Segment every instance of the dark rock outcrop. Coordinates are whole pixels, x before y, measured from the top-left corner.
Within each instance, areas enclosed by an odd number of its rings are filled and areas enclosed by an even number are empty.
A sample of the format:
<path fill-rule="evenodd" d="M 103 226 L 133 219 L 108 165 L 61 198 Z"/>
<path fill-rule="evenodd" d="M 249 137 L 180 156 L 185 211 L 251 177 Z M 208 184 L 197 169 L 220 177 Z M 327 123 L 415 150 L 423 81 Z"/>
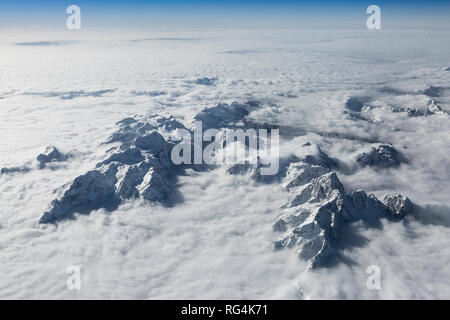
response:
<path fill-rule="evenodd" d="M 359 221 L 370 227 L 380 227 L 382 218 L 395 219 L 401 218 L 410 213 L 414 210 L 414 206 L 409 199 L 398 194 L 386 196 L 381 202 L 375 196 L 361 191 L 347 193 L 338 178 L 335 172 L 328 172 L 318 177 L 308 176 L 297 186 L 293 185 L 291 189 L 292 195 L 291 199 L 286 205 L 283 212 L 273 226 L 274 231 L 283 232 L 281 238 L 274 243 L 275 248 L 297 248 L 299 258 L 308 262 L 310 267 L 315 268 L 323 265 L 339 250 L 335 243 L 342 240 L 341 233 L 343 225 Z M 298 169 L 298 177 L 305 177 L 305 167 L 297 166 L 290 169 Z M 318 173 L 317 169 L 313 172 Z"/>
<path fill-rule="evenodd" d="M 133 198 L 139 198 L 167 206 L 171 204 L 176 194 L 174 183 L 174 176 L 189 165 L 176 166 L 171 160 L 171 152 L 173 147 L 179 140 L 171 141 L 178 129 L 187 129 L 178 121 L 170 115 L 153 115 L 148 117 L 127 118 L 117 122 L 118 128 L 105 143 L 119 143 L 119 145 L 110 149 L 108 157 L 103 161 L 97 164 L 96 169 L 76 178 L 64 194 L 61 199 L 53 201 L 50 208 L 40 219 L 40 223 L 54 223 L 62 219 L 71 218 L 74 213 L 88 213 L 96 209 L 104 208 L 111 211 L 123 200 Z M 244 120 L 251 110 L 259 106 L 258 102 L 250 102 L 246 104 L 233 103 L 229 104 L 220 104 L 215 107 L 205 109 L 196 116 L 196 120 L 203 121 L 205 130 L 211 127 L 218 128 L 224 128 L 233 123 Z M 41 157 L 44 163 L 58 159 L 57 150 Z"/>
<path fill-rule="evenodd" d="M 370 152 L 361 154 L 357 158 L 357 162 L 363 167 L 369 166 L 382 169 L 387 168 L 395 168 L 399 167 L 403 163 L 408 163 L 408 160 L 399 152 L 393 147 L 389 145 L 381 145 L 373 149 Z"/>
<path fill-rule="evenodd" d="M 219 79 L 217 78 L 213 78 L 203 77 L 205 78 L 200 78 L 196 79 L 195 84 L 202 85 L 210 86 L 214 85 L 214 83 Z"/>

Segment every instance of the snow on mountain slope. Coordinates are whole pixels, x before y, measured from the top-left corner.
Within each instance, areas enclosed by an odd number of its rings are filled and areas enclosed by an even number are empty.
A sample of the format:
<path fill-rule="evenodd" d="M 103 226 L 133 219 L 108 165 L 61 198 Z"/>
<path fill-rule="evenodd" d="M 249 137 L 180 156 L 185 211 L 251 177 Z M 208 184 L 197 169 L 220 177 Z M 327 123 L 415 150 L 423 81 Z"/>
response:
<path fill-rule="evenodd" d="M 0 175 L 0 298 L 439 298 L 449 298 L 450 227 L 450 161 L 448 157 L 450 149 L 450 74 L 448 70 L 450 50 L 449 31 L 382 31 L 377 34 L 363 31 L 238 31 L 189 31 L 145 31 L 59 33 L 35 32 L 33 36 L 19 31 L 2 33 L 0 68 L 0 134 L 2 141 L 0 168 L 28 168 L 24 170 L 4 170 Z M 280 176 L 270 181 L 258 179 L 254 168 L 221 167 L 198 170 L 187 167 L 173 179 L 166 150 L 171 133 L 183 127 L 189 128 L 200 118 L 208 126 L 238 125 L 279 127 L 280 131 Z M 324 210 L 347 217 L 336 237 L 330 238 L 316 224 Z M 309 269 L 316 242 L 330 243 L 334 253 L 321 268 Z M 81 265 L 82 289 L 74 292 L 66 288 L 67 265 Z M 366 287 L 367 267 L 376 264 L 381 270 L 382 290 L 370 290 Z M 290 238 L 296 241 L 292 249 L 274 250 L 279 239 L 286 248 Z M 171 206 L 163 203 L 166 195 L 176 192 L 177 200 Z M 56 146 L 59 156 L 51 150 L 43 152 L 46 146 Z M 59 41 L 54 47 L 35 43 Z M 318 240 L 304 244 L 311 234 Z M 249 100 L 258 105 L 242 108 Z M 307 259 L 297 259 L 301 251 Z"/>

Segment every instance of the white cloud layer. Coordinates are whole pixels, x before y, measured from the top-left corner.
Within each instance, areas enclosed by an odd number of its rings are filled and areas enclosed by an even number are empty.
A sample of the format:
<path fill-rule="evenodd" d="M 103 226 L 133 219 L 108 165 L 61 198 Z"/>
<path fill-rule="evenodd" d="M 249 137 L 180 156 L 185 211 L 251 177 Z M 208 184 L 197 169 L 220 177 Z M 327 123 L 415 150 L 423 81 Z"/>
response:
<path fill-rule="evenodd" d="M 450 298 L 450 217 L 450 117 L 447 113 L 409 118 L 406 112 L 392 112 L 392 108 L 424 108 L 432 98 L 445 112 L 450 110 L 450 61 L 450 35 L 448 31 L 252 31 L 208 31 L 61 33 L 36 32 L 33 36 L 17 31 L 2 35 L 0 45 L 0 136 L 2 140 L 0 167 L 17 167 L 32 162 L 45 146 L 54 145 L 62 152 L 73 154 L 57 168 L 0 175 L 0 298 L 243 298 L 341 298 Z M 53 199 L 60 197 L 74 178 L 94 168 L 104 157 L 109 146 L 102 144 L 116 128 L 115 122 L 130 116 L 169 112 L 189 127 L 197 112 L 218 102 L 259 100 L 266 106 L 251 115 L 254 119 L 281 126 L 281 155 L 302 154 L 300 146 L 309 141 L 316 144 L 342 164 L 338 176 L 348 191 L 361 189 L 379 196 L 394 192 L 406 195 L 424 210 L 399 223 L 384 221 L 382 229 L 369 229 L 357 224 L 350 226 L 358 230 L 353 243 L 341 251 L 347 262 L 329 268 L 307 271 L 292 249 L 273 251 L 273 241 L 278 237 L 271 228 L 290 195 L 278 184 L 261 185 L 244 176 L 230 176 L 221 168 L 207 172 L 190 171 L 177 182 L 185 201 L 171 209 L 138 200 L 124 202 L 112 213 L 101 210 L 54 225 L 39 225 L 38 221 Z M 358 167 L 356 157 L 381 143 L 391 144 L 411 161 L 395 169 L 380 170 Z M 72 292 L 66 288 L 66 267 L 74 264 L 82 267 L 82 290 Z M 370 264 L 381 267 L 382 289 L 373 291 L 366 288 L 367 268 Z M 352 114 L 344 105 L 350 97 L 363 97 L 372 108 Z M 436 87 L 437 91 L 427 91 L 427 84 Z M 211 83 L 197 79 L 215 79 Z"/>

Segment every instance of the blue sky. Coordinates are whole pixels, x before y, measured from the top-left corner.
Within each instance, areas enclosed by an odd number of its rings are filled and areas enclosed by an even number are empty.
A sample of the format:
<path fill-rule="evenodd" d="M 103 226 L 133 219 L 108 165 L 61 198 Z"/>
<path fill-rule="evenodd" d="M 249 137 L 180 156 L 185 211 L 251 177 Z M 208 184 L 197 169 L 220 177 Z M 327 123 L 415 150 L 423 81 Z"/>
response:
<path fill-rule="evenodd" d="M 0 26 L 25 26 L 64 27 L 67 16 L 65 12 L 66 7 L 71 4 L 79 5 L 82 11 L 83 28 L 114 27 L 122 27 L 139 28 L 143 27 L 184 28 L 188 27 L 215 28 L 237 27 L 264 28 L 364 28 L 367 15 L 364 10 L 372 3 L 380 6 L 382 14 L 382 24 L 384 28 L 450 28 L 450 0 L 413 1 L 399 0 L 383 1 L 349 1 L 306 1 L 280 0 L 276 1 L 266 0 L 152 0 L 107 0 L 94 1 L 78 0 L 45 0 L 41 1 L 21 0 L 2 0 L 0 4 Z"/>

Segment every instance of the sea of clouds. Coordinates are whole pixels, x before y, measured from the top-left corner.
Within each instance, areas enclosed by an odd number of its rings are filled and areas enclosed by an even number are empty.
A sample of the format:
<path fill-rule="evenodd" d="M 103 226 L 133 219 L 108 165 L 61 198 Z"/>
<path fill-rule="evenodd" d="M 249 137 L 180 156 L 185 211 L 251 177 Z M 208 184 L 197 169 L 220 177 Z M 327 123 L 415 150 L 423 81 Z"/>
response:
<path fill-rule="evenodd" d="M 107 298 L 181 298 L 281 299 L 450 298 L 450 224 L 450 118 L 446 115 L 409 118 L 405 112 L 390 112 L 397 107 L 423 108 L 432 99 L 445 111 L 450 111 L 450 32 L 437 30 L 325 31 L 298 30 L 132 31 L 62 32 L 6 30 L 0 38 L 0 133 L 1 141 L 0 168 L 27 166 L 32 170 L 0 175 L 0 298 Z M 274 251 L 273 242 L 277 237 L 271 227 L 290 196 L 279 183 L 261 184 L 245 176 L 230 176 L 221 168 L 200 172 L 189 170 L 176 184 L 184 200 L 171 209 L 141 200 L 124 201 L 115 211 L 98 210 L 54 225 L 37 223 L 54 198 L 59 198 L 75 178 L 94 168 L 104 158 L 109 146 L 102 143 L 116 130 L 116 122 L 129 116 L 170 113 L 188 127 L 197 112 L 220 103 L 242 102 L 258 100 L 265 106 L 250 115 L 254 120 L 280 125 L 280 151 L 282 155 L 299 152 L 299 147 L 308 141 L 318 145 L 343 165 L 338 175 L 347 190 L 363 190 L 381 197 L 394 191 L 407 196 L 423 210 L 400 222 L 384 221 L 381 229 L 370 229 L 356 223 L 350 227 L 357 231 L 349 246 L 342 249 L 343 260 L 332 267 L 309 270 L 292 249 Z M 381 143 L 392 144 L 411 161 L 397 169 L 379 170 L 357 167 L 356 156 Z M 49 144 L 71 157 L 57 165 L 40 170 L 35 168 L 34 158 Z M 66 285 L 68 265 L 81 266 L 82 290 L 69 290 Z M 366 285 L 369 265 L 378 265 L 381 271 L 381 290 L 369 290 Z M 345 104 L 353 96 L 377 107 L 367 112 L 351 114 Z M 437 88 L 438 93 L 427 91 L 428 85 Z M 197 81 L 206 77 L 214 81 Z"/>

